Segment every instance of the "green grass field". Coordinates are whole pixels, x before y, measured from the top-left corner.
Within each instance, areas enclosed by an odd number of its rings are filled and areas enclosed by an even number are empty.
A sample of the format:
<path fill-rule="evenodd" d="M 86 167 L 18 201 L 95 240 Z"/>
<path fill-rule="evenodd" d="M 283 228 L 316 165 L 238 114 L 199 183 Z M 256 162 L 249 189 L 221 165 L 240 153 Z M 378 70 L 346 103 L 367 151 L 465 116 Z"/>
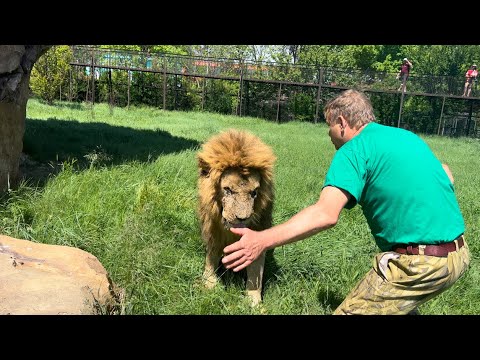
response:
<path fill-rule="evenodd" d="M 126 290 L 124 314 L 260 314 L 260 310 L 252 310 L 244 296 L 244 284 L 241 275 L 227 272 L 222 276 L 223 285 L 211 290 L 204 289 L 201 282 L 205 255 L 196 214 L 196 189 L 197 171 L 195 155 L 203 141 L 222 130 L 230 128 L 248 129 L 272 147 L 278 158 L 275 168 L 276 200 L 274 210 L 274 224 L 283 222 L 302 208 L 316 201 L 334 151 L 327 133 L 326 125 L 294 122 L 278 124 L 260 119 L 194 112 L 173 112 L 150 108 L 111 109 L 105 104 L 96 105 L 93 109 L 82 104 L 60 103 L 51 107 L 33 99 L 28 102 L 24 150 L 32 160 L 60 169 L 45 181 L 28 181 L 6 197 L 0 210 L 0 230 L 2 234 L 37 242 L 78 247 L 95 255 L 105 267 L 116 284 Z M 337 226 L 308 239 L 278 248 L 267 257 L 264 281 L 264 304 L 262 314 L 330 314 L 369 268 L 377 249 L 360 208 L 343 211 Z M 421 314 L 480 314 L 480 266 L 478 256 L 480 232 L 480 207 L 477 194 L 480 181 L 480 140 L 426 137 L 428 143 L 442 162 L 447 163 L 453 171 L 458 199 L 467 224 L 466 235 L 472 254 L 470 271 L 452 287 L 420 308 Z"/>

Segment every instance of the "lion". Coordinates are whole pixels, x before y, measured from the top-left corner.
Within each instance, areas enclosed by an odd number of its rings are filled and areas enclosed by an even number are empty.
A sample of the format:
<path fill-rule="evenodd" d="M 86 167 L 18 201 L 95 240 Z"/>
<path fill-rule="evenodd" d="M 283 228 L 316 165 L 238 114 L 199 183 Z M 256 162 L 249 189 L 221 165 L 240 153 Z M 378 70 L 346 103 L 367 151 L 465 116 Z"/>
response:
<path fill-rule="evenodd" d="M 232 233 L 229 229 L 233 227 L 247 227 L 254 230 L 263 230 L 272 226 L 272 216 L 274 197 L 273 168 L 276 158 L 271 148 L 264 143 L 256 136 L 246 131 L 231 129 L 214 136 L 203 144 L 201 151 L 197 155 L 199 171 L 198 184 L 198 211 L 201 227 L 202 239 L 206 248 L 206 256 L 203 277 L 204 285 L 208 288 L 213 288 L 218 282 L 216 271 L 219 266 L 224 247 L 239 240 L 240 236 Z M 261 302 L 262 281 L 265 261 L 265 253 L 246 268 L 247 276 L 246 286 L 247 294 L 253 307 Z"/>

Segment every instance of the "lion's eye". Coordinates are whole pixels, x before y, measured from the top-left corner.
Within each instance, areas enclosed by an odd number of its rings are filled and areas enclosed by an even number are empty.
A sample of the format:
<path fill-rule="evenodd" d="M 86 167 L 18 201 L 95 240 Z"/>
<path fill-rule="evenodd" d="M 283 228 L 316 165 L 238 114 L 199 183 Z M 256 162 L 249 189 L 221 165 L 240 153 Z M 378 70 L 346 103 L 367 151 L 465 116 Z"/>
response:
<path fill-rule="evenodd" d="M 253 190 L 251 193 L 251 197 L 255 199 L 257 196 L 257 190 Z"/>
<path fill-rule="evenodd" d="M 228 196 L 228 195 L 232 195 L 232 190 L 228 187 L 224 187 L 223 190 L 224 190 L 224 194 Z"/>

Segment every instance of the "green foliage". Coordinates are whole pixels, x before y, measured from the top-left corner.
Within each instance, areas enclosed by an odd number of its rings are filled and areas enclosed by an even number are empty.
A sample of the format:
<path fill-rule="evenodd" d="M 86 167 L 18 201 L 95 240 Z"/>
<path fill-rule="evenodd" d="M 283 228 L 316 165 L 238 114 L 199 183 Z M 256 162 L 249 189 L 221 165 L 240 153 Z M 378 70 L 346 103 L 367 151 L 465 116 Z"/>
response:
<path fill-rule="evenodd" d="M 235 114 L 237 103 L 238 105 L 238 89 L 239 87 L 237 82 L 221 81 L 209 81 L 208 83 L 205 109 L 208 111 L 216 112 L 224 114 Z"/>
<path fill-rule="evenodd" d="M 298 91 L 301 89 L 295 89 L 291 93 L 289 97 L 289 101 L 287 111 L 291 114 L 290 118 L 299 121 L 312 121 L 315 112 L 314 95 L 314 91 L 311 89 L 307 89 L 307 91 Z"/>
<path fill-rule="evenodd" d="M 35 95 L 52 104 L 55 99 L 59 98 L 60 89 L 64 84 L 63 88 L 65 92 L 67 88 L 68 78 L 70 67 L 69 63 L 71 62 L 73 54 L 69 46 L 61 45 L 50 48 L 44 55 L 43 54 L 35 64 L 31 73 L 30 85 L 32 90 Z"/>
<path fill-rule="evenodd" d="M 392 54 L 387 54 L 385 58 L 382 62 L 378 61 L 373 62 L 372 64 L 372 68 L 376 71 L 387 72 L 394 73 L 398 71 L 398 61 L 392 61 Z"/>
<path fill-rule="evenodd" d="M 398 71 L 404 57 L 409 58 L 413 64 L 412 73 L 427 75 L 450 76 L 462 76 L 472 63 L 480 62 L 480 46 L 476 45 L 305 45 L 300 47 L 299 58 L 299 64 L 319 64 L 325 67 L 332 67 L 382 71 L 394 73 Z"/>
<path fill-rule="evenodd" d="M 377 60 L 378 54 L 380 53 L 378 45 L 350 45 L 345 47 L 344 52 L 344 58 L 349 59 L 346 65 L 349 66 L 349 65 L 364 70 L 371 68 L 373 63 Z"/>
<path fill-rule="evenodd" d="M 408 57 L 413 63 L 412 73 L 414 71 L 419 74 L 428 75 L 455 76 L 463 77 L 466 70 L 475 62 L 480 62 L 480 46 L 476 45 L 404 45 L 399 48 L 398 59 L 400 64 L 402 57 Z"/>
<path fill-rule="evenodd" d="M 153 106 L 159 106 L 161 98 L 163 82 L 163 78 L 160 74 L 146 73 L 136 72 L 132 72 L 131 88 L 130 92 L 131 100 L 131 104 Z M 126 86 L 122 87 L 126 90 Z M 124 92 L 124 96 L 127 94 Z"/>
<path fill-rule="evenodd" d="M 173 54 L 182 55 L 187 55 L 187 50 L 188 46 L 161 45 L 101 45 L 100 48 L 109 49 L 123 50 L 132 51 L 138 51 L 153 52 Z"/>
<path fill-rule="evenodd" d="M 364 70 L 372 68 L 372 64 L 376 62 L 382 52 L 383 47 L 379 45 L 307 45 L 300 47 L 299 56 L 299 63 L 304 64 L 316 64 L 326 67 L 338 67 L 360 69 Z"/>

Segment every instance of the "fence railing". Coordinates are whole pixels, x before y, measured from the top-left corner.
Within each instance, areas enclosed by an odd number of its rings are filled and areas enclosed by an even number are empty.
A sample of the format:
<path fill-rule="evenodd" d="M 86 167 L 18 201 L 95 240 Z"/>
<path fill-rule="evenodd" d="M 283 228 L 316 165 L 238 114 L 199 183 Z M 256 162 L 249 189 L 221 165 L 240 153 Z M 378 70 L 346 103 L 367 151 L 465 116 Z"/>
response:
<path fill-rule="evenodd" d="M 314 122 L 321 120 L 322 115 L 321 106 L 330 98 L 344 89 L 357 88 L 369 93 L 375 109 L 379 111 L 378 121 L 393 126 L 403 127 L 420 133 L 454 136 L 479 136 L 480 112 L 480 97 L 475 96 L 476 87 L 471 97 L 463 97 L 463 80 L 449 76 L 429 76 L 411 75 L 407 83 L 407 92 L 399 91 L 401 81 L 392 73 L 288 64 L 243 62 L 239 60 L 164 54 L 155 54 L 81 46 L 73 46 L 74 57 L 68 83 L 64 85 L 64 95 L 72 101 L 107 102 L 112 105 L 125 106 L 141 104 L 155 106 L 167 110 L 203 110 L 235 115 L 260 117 L 280 123 L 292 120 Z M 419 108 L 412 106 L 404 107 L 404 101 L 414 96 L 423 103 Z"/>
<path fill-rule="evenodd" d="M 201 76 L 233 78 L 241 78 L 251 81 L 283 81 L 313 86 L 329 86 L 349 88 L 356 87 L 365 90 L 390 91 L 397 91 L 401 81 L 396 78 L 397 73 L 380 72 L 376 71 L 314 66 L 310 65 L 282 64 L 267 62 L 258 62 L 242 61 L 235 59 L 225 59 L 157 53 L 106 49 L 84 46 L 73 46 L 74 63 L 87 65 L 91 64 L 96 68 L 106 67 L 129 68 L 134 70 L 186 74 L 193 76 Z M 454 96 L 462 96 L 464 84 L 464 77 L 424 75 L 412 73 L 408 79 L 407 88 L 409 92 L 437 95 Z M 477 97 L 477 83 L 473 89 L 472 97 Z"/>

